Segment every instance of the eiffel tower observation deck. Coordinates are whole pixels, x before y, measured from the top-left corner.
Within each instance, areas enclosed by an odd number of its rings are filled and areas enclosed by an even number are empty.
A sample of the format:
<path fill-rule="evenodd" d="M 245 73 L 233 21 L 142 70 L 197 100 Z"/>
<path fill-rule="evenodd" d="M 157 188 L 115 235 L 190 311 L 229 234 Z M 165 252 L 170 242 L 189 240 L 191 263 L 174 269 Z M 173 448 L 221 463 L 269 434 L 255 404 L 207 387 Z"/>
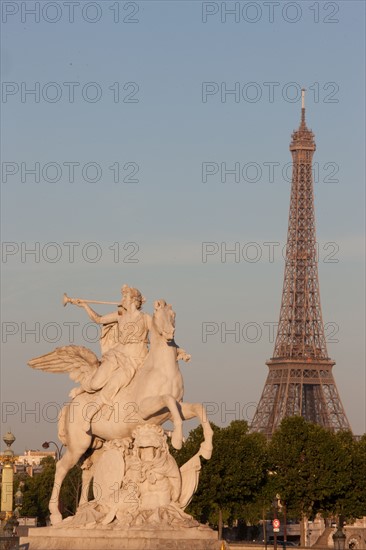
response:
<path fill-rule="evenodd" d="M 336 385 L 332 371 L 335 362 L 328 357 L 321 308 L 316 247 L 316 236 L 312 168 L 312 160 L 316 147 L 312 131 L 307 128 L 305 117 L 305 90 L 302 91 L 301 121 L 298 130 L 293 132 L 290 147 L 293 159 L 293 167 L 284 280 L 280 316 L 273 357 L 265 363 L 270 367 L 264 389 L 251 425 L 251 431 L 263 433 L 270 437 L 285 417 L 299 415 L 326 428 L 336 431 L 350 428 Z"/>

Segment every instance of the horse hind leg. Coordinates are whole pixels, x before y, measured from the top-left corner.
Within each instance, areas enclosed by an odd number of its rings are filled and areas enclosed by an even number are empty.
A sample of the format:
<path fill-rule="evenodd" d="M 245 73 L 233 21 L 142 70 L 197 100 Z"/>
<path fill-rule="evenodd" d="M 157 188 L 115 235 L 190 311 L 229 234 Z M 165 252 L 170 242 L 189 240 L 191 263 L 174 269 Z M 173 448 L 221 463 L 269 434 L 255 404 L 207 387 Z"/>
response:
<path fill-rule="evenodd" d="M 84 461 L 81 467 L 82 469 L 82 485 L 78 507 L 88 502 L 88 498 L 90 487 L 90 483 L 93 477 L 94 464 L 92 457 L 87 457 Z"/>
<path fill-rule="evenodd" d="M 76 449 L 71 446 L 68 446 L 66 452 L 56 464 L 56 469 L 54 483 L 49 505 L 50 517 L 52 525 L 54 525 L 62 521 L 62 516 L 59 510 L 59 496 L 62 483 L 67 474 L 72 467 L 77 464 L 78 461 L 88 448 L 92 437 L 88 436 L 84 438 L 80 437 L 78 443 L 78 448 Z"/>
<path fill-rule="evenodd" d="M 199 403 L 184 403 L 180 403 L 181 412 L 184 420 L 189 420 L 193 418 L 199 418 L 203 429 L 204 440 L 201 444 L 200 448 L 199 453 L 202 457 L 206 459 L 210 459 L 212 454 L 213 446 L 212 442 L 213 438 L 213 431 L 207 417 L 207 414 L 204 405 Z"/>
<path fill-rule="evenodd" d="M 169 409 L 174 426 L 174 428 L 171 439 L 173 447 L 178 450 L 182 448 L 183 438 L 183 427 L 182 418 L 178 408 L 177 400 L 172 396 L 167 394 L 165 395 L 145 398 L 140 404 L 139 412 L 142 418 L 145 420 L 157 415 L 164 409 Z"/>
<path fill-rule="evenodd" d="M 100 457 L 103 452 L 103 448 L 100 447 L 93 450 L 91 454 L 88 453 L 81 467 L 82 469 L 82 487 L 78 507 L 88 502 L 89 498 L 90 486 L 91 481 L 93 478 L 96 464 Z"/>

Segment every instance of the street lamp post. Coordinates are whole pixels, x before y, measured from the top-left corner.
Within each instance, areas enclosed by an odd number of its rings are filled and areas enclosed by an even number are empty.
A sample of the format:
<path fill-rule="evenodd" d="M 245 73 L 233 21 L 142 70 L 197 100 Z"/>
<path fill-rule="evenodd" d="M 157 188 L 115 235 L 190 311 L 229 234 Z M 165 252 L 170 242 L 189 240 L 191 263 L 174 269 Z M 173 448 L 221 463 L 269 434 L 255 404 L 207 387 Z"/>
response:
<path fill-rule="evenodd" d="M 267 533 L 266 514 L 266 509 L 264 508 L 263 507 L 262 516 L 263 533 L 264 549 L 267 550 Z"/>
<path fill-rule="evenodd" d="M 61 455 L 64 445 L 59 446 L 56 442 L 52 441 L 45 441 L 42 445 L 42 446 L 44 449 L 48 449 L 50 445 L 51 444 L 55 445 L 57 451 L 56 452 L 56 461 L 59 461 L 62 455 Z"/>
<path fill-rule="evenodd" d="M 340 517 L 336 531 L 332 536 L 334 544 L 334 550 L 344 550 L 345 548 L 346 536 L 344 532 L 343 531 L 343 527 L 341 518 Z"/>
<path fill-rule="evenodd" d="M 276 520 L 278 515 L 279 503 L 279 499 L 281 498 L 277 494 L 273 502 L 274 512 L 274 520 Z M 274 550 L 277 550 L 277 534 L 278 528 L 276 527 L 273 528 L 274 540 Z"/>

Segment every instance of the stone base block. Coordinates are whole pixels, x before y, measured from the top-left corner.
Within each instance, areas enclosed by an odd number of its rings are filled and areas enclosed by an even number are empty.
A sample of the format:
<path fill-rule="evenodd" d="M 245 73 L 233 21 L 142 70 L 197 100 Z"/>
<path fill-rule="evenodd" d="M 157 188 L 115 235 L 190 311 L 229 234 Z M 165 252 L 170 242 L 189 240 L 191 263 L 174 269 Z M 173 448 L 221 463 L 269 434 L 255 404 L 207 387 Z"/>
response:
<path fill-rule="evenodd" d="M 63 529 L 51 527 L 29 529 L 28 537 L 21 538 L 21 544 L 28 544 L 29 550 L 220 550 L 220 544 L 218 540 L 218 533 L 206 527 L 190 528 L 176 530 L 152 529 L 131 530 L 95 529 Z"/>

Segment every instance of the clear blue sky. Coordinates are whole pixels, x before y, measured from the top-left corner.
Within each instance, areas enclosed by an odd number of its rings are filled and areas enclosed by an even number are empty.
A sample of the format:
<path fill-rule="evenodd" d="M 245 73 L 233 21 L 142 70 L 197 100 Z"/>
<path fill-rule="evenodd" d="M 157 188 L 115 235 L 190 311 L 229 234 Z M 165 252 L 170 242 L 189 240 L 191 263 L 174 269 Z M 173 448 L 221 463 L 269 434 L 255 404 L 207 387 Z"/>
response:
<path fill-rule="evenodd" d="M 40 2 L 39 22 L 30 12 L 36 3 L 12 2 L 2 2 L 2 223 L 2 329 L 1 398 L 11 405 L 14 414 L 2 417 L 2 431 L 10 427 L 17 437 L 15 449 L 38 448 L 44 440 L 57 438 L 51 402 L 62 404 L 72 386 L 67 376 L 33 372 L 26 364 L 29 359 L 70 343 L 70 323 L 76 322 L 74 343 L 99 348 L 87 341 L 95 336 L 82 309 L 61 306 L 62 295 L 118 301 L 123 282 L 139 288 L 147 296 L 146 311 L 152 312 L 152 300 L 163 297 L 172 303 L 177 313 L 177 341 L 193 355 L 191 366 L 182 365 L 186 401 L 217 402 L 219 411 L 210 419 L 224 425 L 235 417 L 224 412 L 240 407 L 241 418 L 254 413 L 251 404 L 259 400 L 267 373 L 265 362 L 274 352 L 268 324 L 278 321 L 284 266 L 279 250 L 286 241 L 290 185 L 281 172 L 292 159 L 288 149 L 291 133 L 300 120 L 299 87 L 307 88 L 307 121 L 315 134 L 317 171 L 315 192 L 321 297 L 328 338 L 328 354 L 337 361 L 333 372 L 354 433 L 365 432 L 364 261 L 365 194 L 364 189 L 365 113 L 364 2 L 344 2 L 226 2 L 227 9 L 238 7 L 236 14 L 225 14 L 220 2 L 177 1 L 111 2 L 81 2 L 74 6 L 74 23 L 70 23 L 70 8 L 63 2 Z M 203 242 L 217 243 L 218 252 L 201 259 Z M 239 247 L 240 258 L 229 255 L 221 262 L 222 242 L 229 248 Z M 240 167 L 239 181 L 221 171 L 221 165 L 229 169 Z M 201 341 L 205 322 L 219 331 Z M 222 331 L 233 328 L 239 322 L 239 341 Z M 203 183 L 202 170 L 215 172 Z M 270 261 L 269 244 L 274 242 L 274 262 Z M 39 247 L 39 258 L 24 251 Z M 37 167 L 40 182 L 27 170 Z M 26 414 L 39 406 L 40 415 Z M 35 336 L 26 332 L 34 327 L 39 334 Z"/>

